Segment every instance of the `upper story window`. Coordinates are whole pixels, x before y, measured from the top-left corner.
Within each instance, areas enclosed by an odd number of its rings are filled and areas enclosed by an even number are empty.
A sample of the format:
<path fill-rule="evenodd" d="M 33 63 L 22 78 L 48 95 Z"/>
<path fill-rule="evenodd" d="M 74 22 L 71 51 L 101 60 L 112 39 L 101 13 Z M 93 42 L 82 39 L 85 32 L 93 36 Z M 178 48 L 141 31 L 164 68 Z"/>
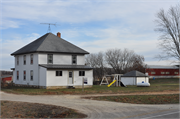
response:
<path fill-rule="evenodd" d="M 79 76 L 85 76 L 85 71 L 79 71 Z"/>
<path fill-rule="evenodd" d="M 53 54 L 48 54 L 47 60 L 48 62 L 46 63 L 50 64 L 53 64 Z"/>
<path fill-rule="evenodd" d="M 30 64 L 33 64 L 33 54 L 31 54 L 30 57 Z"/>
<path fill-rule="evenodd" d="M 17 56 L 17 65 L 19 65 L 19 56 Z"/>
<path fill-rule="evenodd" d="M 26 80 L 26 71 L 24 71 L 23 76 L 24 76 L 24 80 Z"/>
<path fill-rule="evenodd" d="M 30 73 L 30 78 L 32 82 L 33 80 L 33 70 L 31 70 Z"/>
<path fill-rule="evenodd" d="M 26 64 L 26 55 L 23 56 L 24 64 L 25 66 Z"/>
<path fill-rule="evenodd" d="M 62 76 L 62 71 L 56 71 L 56 76 Z"/>
<path fill-rule="evenodd" d="M 77 56 L 76 55 L 72 55 L 72 64 L 77 64 Z"/>
<path fill-rule="evenodd" d="M 19 80 L 19 71 L 17 71 L 17 80 Z"/>

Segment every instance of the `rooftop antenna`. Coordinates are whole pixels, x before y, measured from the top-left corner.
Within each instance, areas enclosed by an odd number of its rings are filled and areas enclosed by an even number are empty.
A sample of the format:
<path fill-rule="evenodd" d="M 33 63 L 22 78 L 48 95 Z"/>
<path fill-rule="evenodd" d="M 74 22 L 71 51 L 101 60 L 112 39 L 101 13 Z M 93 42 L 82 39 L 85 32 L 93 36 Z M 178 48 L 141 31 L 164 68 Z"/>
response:
<path fill-rule="evenodd" d="M 50 34 L 51 30 L 50 25 L 52 25 L 57 26 L 56 22 L 55 24 L 51 23 L 39 23 L 41 24 L 45 24 L 49 25 L 48 28 L 47 32 L 49 32 Z"/>

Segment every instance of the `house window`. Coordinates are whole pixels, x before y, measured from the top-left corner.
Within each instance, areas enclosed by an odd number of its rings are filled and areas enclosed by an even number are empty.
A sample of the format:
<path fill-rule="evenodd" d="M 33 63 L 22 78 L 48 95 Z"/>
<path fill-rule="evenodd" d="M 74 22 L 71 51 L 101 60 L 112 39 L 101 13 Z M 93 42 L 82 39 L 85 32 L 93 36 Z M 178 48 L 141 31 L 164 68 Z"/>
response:
<path fill-rule="evenodd" d="M 161 72 L 161 74 L 165 74 L 165 72 Z"/>
<path fill-rule="evenodd" d="M 85 71 L 79 71 L 79 76 L 85 76 Z"/>
<path fill-rule="evenodd" d="M 33 64 L 33 54 L 31 54 L 30 57 L 30 64 Z"/>
<path fill-rule="evenodd" d="M 24 76 L 24 80 L 26 80 L 26 71 L 24 71 L 24 75 L 22 76 Z"/>
<path fill-rule="evenodd" d="M 19 71 L 17 71 L 17 80 L 19 80 Z"/>
<path fill-rule="evenodd" d="M 26 64 L 26 55 L 23 56 L 24 64 L 25 66 Z"/>
<path fill-rule="evenodd" d="M 17 56 L 17 65 L 19 65 L 19 56 Z"/>
<path fill-rule="evenodd" d="M 56 76 L 62 76 L 62 71 L 56 71 Z"/>
<path fill-rule="evenodd" d="M 169 72 L 166 72 L 166 74 L 169 74 Z"/>
<path fill-rule="evenodd" d="M 174 72 L 174 74 L 178 74 L 178 72 Z"/>
<path fill-rule="evenodd" d="M 151 74 L 156 74 L 156 72 L 151 72 Z"/>
<path fill-rule="evenodd" d="M 48 54 L 48 64 L 53 64 L 53 54 Z"/>
<path fill-rule="evenodd" d="M 33 80 L 33 70 L 31 70 L 30 73 L 30 78 L 32 82 Z"/>
<path fill-rule="evenodd" d="M 77 64 L 77 56 L 76 55 L 72 55 L 72 64 Z"/>

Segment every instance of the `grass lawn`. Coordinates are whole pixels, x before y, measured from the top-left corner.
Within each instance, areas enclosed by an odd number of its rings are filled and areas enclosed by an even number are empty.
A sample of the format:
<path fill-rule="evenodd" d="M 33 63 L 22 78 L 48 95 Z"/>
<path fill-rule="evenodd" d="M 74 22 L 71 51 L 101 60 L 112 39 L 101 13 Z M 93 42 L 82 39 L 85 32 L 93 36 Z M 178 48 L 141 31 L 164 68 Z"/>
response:
<path fill-rule="evenodd" d="M 74 110 L 67 108 L 59 106 L 49 105 L 34 103 L 21 102 L 9 101 L 1 101 L 1 118 L 84 118 L 88 116 L 77 112 Z"/>
<path fill-rule="evenodd" d="M 179 91 L 179 79 L 157 79 L 153 80 L 150 80 L 151 87 L 139 87 L 135 86 L 119 87 L 115 87 L 113 86 L 108 88 L 108 87 L 104 85 L 100 86 L 99 85 L 95 85 L 91 88 L 86 88 L 83 93 L 82 90 L 83 89 L 41 89 L 29 88 L 17 87 L 3 88 L 0 90 L 10 93 L 24 94 L 37 95 L 53 95 L 70 94 L 105 94 L 122 93 L 130 93 L 147 92 L 151 92 L 174 91 Z"/>
<path fill-rule="evenodd" d="M 125 103 L 140 104 L 175 104 L 179 103 L 179 94 L 171 94 L 167 95 L 137 95 L 121 96 L 111 96 L 95 97 L 89 97 L 85 99 L 101 100 L 106 101 L 120 102 Z"/>

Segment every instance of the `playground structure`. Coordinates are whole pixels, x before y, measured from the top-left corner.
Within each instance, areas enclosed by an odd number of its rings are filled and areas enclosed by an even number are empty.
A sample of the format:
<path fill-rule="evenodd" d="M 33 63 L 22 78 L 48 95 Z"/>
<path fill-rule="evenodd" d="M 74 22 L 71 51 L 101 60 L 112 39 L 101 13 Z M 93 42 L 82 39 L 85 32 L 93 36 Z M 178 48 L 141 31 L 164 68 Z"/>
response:
<path fill-rule="evenodd" d="M 103 77 L 101 82 L 100 85 L 100 86 L 104 84 L 107 85 L 108 85 L 109 88 L 112 84 L 115 84 L 113 85 L 118 87 L 121 86 L 126 87 L 121 81 L 121 76 L 124 74 L 113 74 L 111 75 L 107 75 Z M 113 77 L 113 81 L 109 84 L 107 77 Z M 106 82 L 107 83 L 103 83 L 104 79 Z"/>

